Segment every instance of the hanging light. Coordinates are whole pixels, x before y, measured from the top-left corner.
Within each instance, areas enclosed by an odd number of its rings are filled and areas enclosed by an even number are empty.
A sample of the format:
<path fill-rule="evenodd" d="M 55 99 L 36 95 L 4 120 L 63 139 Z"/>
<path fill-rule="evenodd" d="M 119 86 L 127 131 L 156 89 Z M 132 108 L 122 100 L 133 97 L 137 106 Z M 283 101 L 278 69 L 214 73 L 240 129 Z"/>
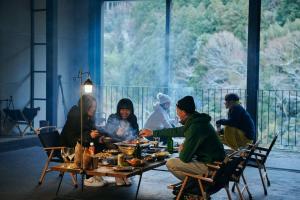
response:
<path fill-rule="evenodd" d="M 85 81 L 83 85 L 84 91 L 86 93 L 92 93 L 93 91 L 93 82 L 91 80 L 90 75 L 86 81 Z"/>

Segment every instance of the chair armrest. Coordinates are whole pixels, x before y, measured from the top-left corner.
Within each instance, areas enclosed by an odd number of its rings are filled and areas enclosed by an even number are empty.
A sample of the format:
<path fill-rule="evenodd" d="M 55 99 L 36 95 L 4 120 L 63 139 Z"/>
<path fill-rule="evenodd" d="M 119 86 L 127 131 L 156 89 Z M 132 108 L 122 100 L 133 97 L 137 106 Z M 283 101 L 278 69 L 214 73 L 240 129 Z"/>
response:
<path fill-rule="evenodd" d="M 268 151 L 268 148 L 260 147 L 256 147 L 256 150 L 264 151 Z"/>
<path fill-rule="evenodd" d="M 44 150 L 58 150 L 66 148 L 67 147 L 48 147 L 44 148 Z"/>
<path fill-rule="evenodd" d="M 211 178 L 200 175 L 192 174 L 184 172 L 183 174 L 186 176 L 191 177 L 197 179 L 203 180 L 207 182 L 212 183 L 213 181 L 213 179 Z"/>
<path fill-rule="evenodd" d="M 216 170 L 220 169 L 220 166 L 208 164 L 205 165 L 210 169 Z"/>
<path fill-rule="evenodd" d="M 219 161 L 217 161 L 212 162 L 216 165 L 221 165 L 223 163 Z"/>
<path fill-rule="evenodd" d="M 255 152 L 253 154 L 254 156 L 258 156 L 264 158 L 266 157 L 266 155 L 261 153 Z"/>

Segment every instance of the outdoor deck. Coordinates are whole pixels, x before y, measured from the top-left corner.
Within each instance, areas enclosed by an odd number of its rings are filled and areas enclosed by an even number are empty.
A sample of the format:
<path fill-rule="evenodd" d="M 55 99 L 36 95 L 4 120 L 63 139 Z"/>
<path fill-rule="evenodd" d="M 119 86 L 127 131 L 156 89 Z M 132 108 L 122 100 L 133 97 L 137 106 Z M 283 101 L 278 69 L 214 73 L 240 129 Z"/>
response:
<path fill-rule="evenodd" d="M 111 185 L 101 188 L 89 188 L 85 187 L 82 193 L 80 188 L 74 189 L 69 175 L 65 175 L 59 195 L 56 198 L 55 193 L 58 185 L 59 179 L 57 172 L 52 172 L 47 175 L 43 185 L 38 186 L 38 181 L 46 156 L 39 144 L 39 142 L 35 136 L 25 136 L 24 138 L 14 139 L 6 139 L 0 138 L 0 158 L 1 162 L 0 169 L 1 174 L 0 189 L 0 196 L 2 200 L 17 200 L 21 199 L 32 200 L 64 199 L 69 200 L 90 199 L 88 200 L 99 199 L 107 200 L 110 199 L 134 199 L 136 189 L 138 180 L 138 177 L 134 177 L 132 186 L 128 187 L 116 187 Z M 257 169 L 247 168 L 245 175 L 254 199 L 270 199 L 274 200 L 289 199 L 299 200 L 300 196 L 300 158 L 299 153 L 283 151 L 273 149 L 267 162 L 268 174 L 271 181 L 271 185 L 268 189 L 268 195 L 264 196 L 263 190 Z M 144 173 L 138 199 L 151 200 L 159 199 L 164 200 L 172 199 L 174 197 L 167 188 L 168 184 L 178 182 L 169 172 L 153 171 Z M 226 192 L 223 190 L 212 196 L 212 199 L 227 199 Z M 238 199 L 237 195 L 233 194 L 233 199 Z"/>

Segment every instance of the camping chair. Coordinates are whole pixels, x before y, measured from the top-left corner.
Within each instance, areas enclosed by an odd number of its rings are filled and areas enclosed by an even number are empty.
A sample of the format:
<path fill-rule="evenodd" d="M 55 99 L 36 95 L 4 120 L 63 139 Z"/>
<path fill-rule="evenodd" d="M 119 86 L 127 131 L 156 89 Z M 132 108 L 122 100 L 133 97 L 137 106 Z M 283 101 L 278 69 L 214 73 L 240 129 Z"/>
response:
<path fill-rule="evenodd" d="M 221 189 L 223 188 L 226 190 L 228 198 L 229 199 L 231 200 L 231 197 L 229 189 L 229 182 L 230 178 L 233 174 L 238 165 L 243 161 L 243 157 L 239 156 L 242 153 L 239 151 L 235 152 L 231 155 L 226 157 L 222 163 L 214 165 L 210 164 L 207 164 L 208 168 L 208 172 L 206 174 L 200 175 L 192 174 L 188 173 L 184 173 L 186 176 L 181 186 L 178 194 L 176 198 L 176 200 L 181 200 L 184 193 L 186 194 L 190 193 L 186 189 L 189 180 L 192 179 L 196 180 L 200 189 L 199 192 L 200 199 L 209 199 L 210 195 L 211 195 L 217 192 Z M 238 155 L 236 156 L 233 155 Z"/>
<path fill-rule="evenodd" d="M 20 136 L 24 136 L 26 132 L 27 129 L 29 128 L 34 131 L 34 129 L 32 125 L 33 123 L 34 118 L 37 114 L 40 109 L 40 107 L 34 108 L 27 108 L 25 107 L 22 111 L 19 109 L 3 109 L 4 112 L 15 125 L 18 129 L 20 134 Z M 26 127 L 22 130 L 20 127 L 20 125 L 25 125 Z"/>
<path fill-rule="evenodd" d="M 43 183 L 46 173 L 50 172 L 52 170 L 48 167 L 51 162 L 59 163 L 63 163 L 64 161 L 61 155 L 61 150 L 66 147 L 64 147 L 60 146 L 60 136 L 58 130 L 54 127 L 52 127 L 48 126 L 50 127 L 45 127 L 39 128 L 36 132 L 41 143 L 48 157 L 41 174 L 38 184 L 40 185 Z M 75 175 L 71 174 L 72 181 L 74 186 L 77 187 L 77 179 Z"/>
<path fill-rule="evenodd" d="M 277 135 L 276 133 L 271 143 L 268 148 L 260 147 L 258 146 L 253 154 L 247 163 L 247 166 L 249 166 L 257 168 L 259 172 L 262 183 L 264 190 L 264 194 L 267 195 L 267 189 L 264 178 L 265 179 L 267 180 L 267 185 L 270 186 L 270 183 L 269 178 L 268 178 L 266 169 L 265 164 L 269 154 L 273 147 L 278 137 L 278 133 Z"/>
<path fill-rule="evenodd" d="M 249 160 L 252 156 L 259 143 L 259 140 L 257 140 L 254 144 L 250 144 L 246 150 L 245 148 L 245 150 L 241 156 L 243 157 L 243 161 L 238 165 L 233 175 L 230 179 L 230 182 L 233 182 L 232 191 L 233 193 L 234 191 L 234 189 L 237 188 L 240 200 L 244 200 L 243 192 L 246 190 L 248 194 L 249 199 L 252 199 L 252 196 L 250 192 L 244 175 L 244 171 L 246 167 Z M 242 184 L 242 189 L 240 189 L 241 184 Z M 243 182 L 241 183 L 241 182 L 241 178 Z"/>

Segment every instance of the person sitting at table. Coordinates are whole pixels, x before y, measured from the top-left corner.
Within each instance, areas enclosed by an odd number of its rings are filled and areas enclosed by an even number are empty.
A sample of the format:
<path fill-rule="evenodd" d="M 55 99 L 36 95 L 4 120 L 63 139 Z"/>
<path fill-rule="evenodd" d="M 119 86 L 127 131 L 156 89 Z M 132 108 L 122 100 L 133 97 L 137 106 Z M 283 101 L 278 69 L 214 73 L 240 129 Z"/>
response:
<path fill-rule="evenodd" d="M 175 127 L 170 119 L 169 115 L 169 111 L 171 103 L 171 100 L 169 96 L 165 94 L 161 93 L 158 93 L 157 95 L 157 99 L 158 101 L 154 106 L 153 108 L 154 110 L 149 116 L 144 125 L 144 128 L 147 129 L 156 130 L 160 130 L 166 128 L 170 128 Z M 163 137 L 159 140 L 162 141 L 165 145 L 168 139 Z"/>
<path fill-rule="evenodd" d="M 254 123 L 251 117 L 247 111 L 242 107 L 239 101 L 239 95 L 232 93 L 230 93 L 225 96 L 225 106 L 228 111 L 228 119 L 223 119 L 217 120 L 216 123 L 220 137 L 221 141 L 226 145 L 235 150 L 239 149 L 238 148 L 247 146 L 247 144 L 252 143 L 255 138 L 255 128 Z M 224 129 L 221 129 L 221 125 L 225 126 Z"/>
<path fill-rule="evenodd" d="M 135 114 L 134 113 L 134 109 L 133 104 L 131 100 L 127 98 L 123 98 L 118 102 L 117 106 L 117 110 L 115 114 L 111 114 L 108 118 L 107 122 L 104 128 L 105 132 L 112 138 L 113 142 L 121 142 L 127 140 L 132 140 L 137 138 L 139 129 L 139 126 L 137 122 L 137 118 Z M 124 179 L 116 177 L 116 185 L 120 186 L 125 185 L 131 185 L 131 183 L 129 179 Z"/>
<path fill-rule="evenodd" d="M 151 136 L 158 137 L 162 136 L 173 137 L 185 137 L 184 143 L 179 148 L 179 158 L 172 158 L 167 161 L 166 165 L 169 171 L 176 177 L 182 181 L 185 177 L 184 172 L 195 174 L 205 174 L 208 170 L 206 164 L 212 163 L 216 161 L 221 161 L 225 158 L 225 154 L 223 145 L 220 141 L 213 126 L 210 124 L 211 118 L 207 113 L 198 113 L 195 109 L 195 104 L 192 96 L 185 96 L 177 102 L 176 107 L 177 116 L 179 117 L 180 121 L 183 125 L 182 127 L 171 128 L 159 130 L 144 129 L 140 131 L 140 136 Z"/>
<path fill-rule="evenodd" d="M 77 105 L 73 106 L 68 113 L 66 121 L 61 133 L 60 138 L 61 144 L 66 147 L 75 148 L 75 163 L 77 166 L 81 166 L 81 160 L 82 160 L 80 152 L 82 148 L 81 145 L 81 113 L 82 115 L 82 139 L 83 137 L 82 143 L 83 147 L 89 147 L 91 141 L 95 146 L 95 153 L 100 152 L 106 146 L 99 142 L 100 133 L 96 129 L 95 122 L 94 118 L 97 105 L 96 100 L 93 96 L 89 95 L 83 95 L 79 100 Z M 84 180 L 84 184 L 87 186 L 98 186 L 100 187 L 105 185 L 106 181 L 101 177 L 98 176 L 94 176 Z M 82 113 L 81 110 L 81 105 L 82 107 Z"/>

